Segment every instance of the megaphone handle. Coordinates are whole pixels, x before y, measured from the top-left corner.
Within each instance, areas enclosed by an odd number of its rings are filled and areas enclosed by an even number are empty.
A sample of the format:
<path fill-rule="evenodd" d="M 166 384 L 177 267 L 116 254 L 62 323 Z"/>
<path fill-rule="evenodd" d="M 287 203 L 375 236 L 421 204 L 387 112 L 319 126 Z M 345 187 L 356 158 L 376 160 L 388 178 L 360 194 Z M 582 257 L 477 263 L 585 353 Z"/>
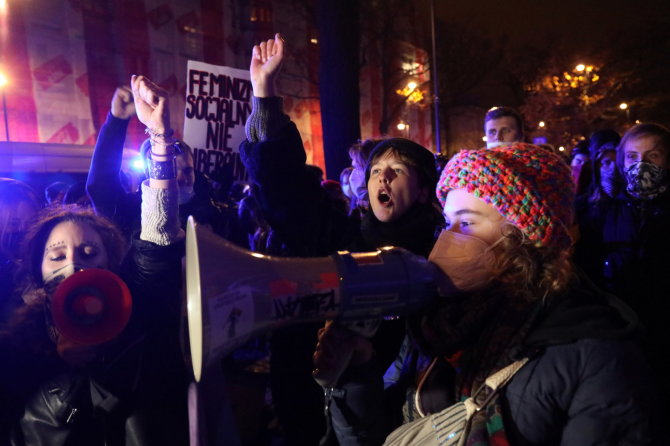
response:
<path fill-rule="evenodd" d="M 355 345 L 353 342 L 342 343 L 338 347 L 338 353 L 341 358 L 337 367 L 327 370 L 315 369 L 313 372 L 313 377 L 318 384 L 325 388 L 331 388 L 335 387 L 346 368 L 350 365 Z M 352 332 L 356 335 L 371 339 L 376 333 L 382 321 L 381 319 L 366 319 L 368 320 L 349 321 L 345 322 L 327 321 L 327 323 L 334 323 Z"/>

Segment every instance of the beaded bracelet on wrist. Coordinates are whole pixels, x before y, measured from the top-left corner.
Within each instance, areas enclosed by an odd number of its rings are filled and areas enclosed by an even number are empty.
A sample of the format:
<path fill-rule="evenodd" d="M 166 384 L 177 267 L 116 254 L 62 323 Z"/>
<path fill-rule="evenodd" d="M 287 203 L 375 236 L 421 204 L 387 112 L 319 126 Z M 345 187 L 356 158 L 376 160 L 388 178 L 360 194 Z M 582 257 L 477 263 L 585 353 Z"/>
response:
<path fill-rule="evenodd" d="M 150 143 L 152 148 L 157 144 L 164 145 L 166 148 L 173 147 L 176 141 L 173 137 L 174 131 L 171 129 L 164 133 L 158 133 L 149 128 L 145 128 L 145 132 L 149 137 Z"/>
<path fill-rule="evenodd" d="M 151 139 L 163 139 L 167 142 L 171 143 L 175 143 L 173 138 L 174 132 L 172 129 L 168 129 L 165 133 L 159 133 L 147 127 L 145 130 L 145 134 L 149 135 L 150 140 Z"/>
<path fill-rule="evenodd" d="M 149 135 L 149 139 L 151 148 L 147 153 L 147 157 L 158 156 L 174 157 L 180 154 L 182 151 L 179 145 L 179 141 L 173 137 L 174 132 L 171 128 L 164 134 L 157 133 L 149 128 L 145 128 L 145 134 Z M 173 149 L 164 154 L 159 154 L 153 151 L 153 149 L 156 144 L 164 145 L 166 149 Z"/>

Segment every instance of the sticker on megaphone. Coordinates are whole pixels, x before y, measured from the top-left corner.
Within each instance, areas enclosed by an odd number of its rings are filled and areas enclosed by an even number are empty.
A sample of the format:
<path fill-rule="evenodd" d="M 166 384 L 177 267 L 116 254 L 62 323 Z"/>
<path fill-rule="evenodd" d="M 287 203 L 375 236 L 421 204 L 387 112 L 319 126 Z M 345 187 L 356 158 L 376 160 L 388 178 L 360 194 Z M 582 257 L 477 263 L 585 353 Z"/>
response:
<path fill-rule="evenodd" d="M 64 337 L 82 345 L 93 345 L 100 344 L 113 340 L 123 331 L 129 321 L 132 309 L 132 300 L 130 292 L 127 286 L 120 277 L 109 271 L 101 269 L 87 269 L 70 275 L 58 285 L 51 299 L 51 314 L 56 330 Z"/>

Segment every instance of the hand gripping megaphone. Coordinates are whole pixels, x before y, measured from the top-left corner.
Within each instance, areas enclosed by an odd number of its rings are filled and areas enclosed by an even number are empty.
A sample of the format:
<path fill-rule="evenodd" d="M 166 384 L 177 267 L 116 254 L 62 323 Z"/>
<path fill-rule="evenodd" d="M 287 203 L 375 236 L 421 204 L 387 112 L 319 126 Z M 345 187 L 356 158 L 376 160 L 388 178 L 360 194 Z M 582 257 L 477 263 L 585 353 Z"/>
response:
<path fill-rule="evenodd" d="M 82 345 L 95 345 L 107 342 L 117 337 L 123 330 L 129 321 L 132 309 L 132 301 L 130 291 L 121 278 L 109 271 L 101 269 L 87 269 L 73 274 L 62 281 L 55 290 L 50 303 L 51 315 L 55 328 L 61 335 L 69 340 Z"/>
<path fill-rule="evenodd" d="M 407 313 L 424 306 L 436 296 L 435 276 L 440 274 L 437 267 L 421 257 L 399 248 L 383 248 L 373 252 L 363 253 L 342 252 L 328 257 L 310 258 L 287 258 L 267 256 L 242 249 L 216 235 L 189 217 L 186 238 L 186 297 L 190 354 L 195 380 L 199 381 L 209 365 L 253 336 L 292 323 L 332 319 L 343 320 L 360 320 Z"/>

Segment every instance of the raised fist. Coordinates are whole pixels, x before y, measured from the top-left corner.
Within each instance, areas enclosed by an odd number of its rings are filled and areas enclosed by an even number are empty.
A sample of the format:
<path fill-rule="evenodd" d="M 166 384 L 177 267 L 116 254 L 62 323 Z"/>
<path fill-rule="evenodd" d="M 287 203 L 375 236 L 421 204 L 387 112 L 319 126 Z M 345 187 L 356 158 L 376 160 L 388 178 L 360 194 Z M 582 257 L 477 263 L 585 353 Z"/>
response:
<path fill-rule="evenodd" d="M 284 52 L 284 40 L 278 32 L 274 38 L 261 43 L 253 47 L 250 67 L 250 75 L 255 97 L 266 97 L 275 96 L 275 86 L 276 78 L 280 71 Z"/>
<path fill-rule="evenodd" d="M 163 89 L 146 77 L 133 75 L 131 79 L 131 86 L 134 99 L 135 109 L 139 120 L 154 133 L 159 134 L 163 134 L 170 129 L 170 120 L 168 102 L 168 93 Z"/>
<path fill-rule="evenodd" d="M 121 119 L 130 119 L 135 113 L 135 106 L 132 91 L 129 86 L 121 86 L 116 89 L 113 96 L 111 104 L 111 114 L 115 117 Z"/>

